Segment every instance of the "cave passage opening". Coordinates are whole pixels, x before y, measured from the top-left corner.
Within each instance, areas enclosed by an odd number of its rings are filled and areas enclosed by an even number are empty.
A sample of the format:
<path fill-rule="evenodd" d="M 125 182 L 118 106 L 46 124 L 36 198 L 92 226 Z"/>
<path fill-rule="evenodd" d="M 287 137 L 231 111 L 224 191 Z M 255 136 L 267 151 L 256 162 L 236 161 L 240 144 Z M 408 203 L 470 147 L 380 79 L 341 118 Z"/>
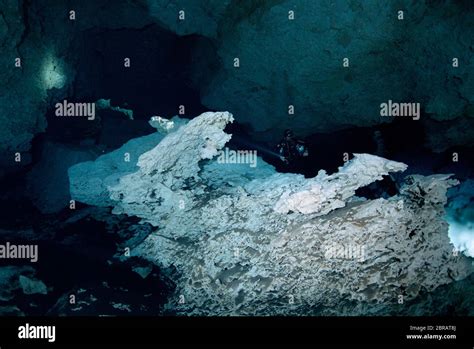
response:
<path fill-rule="evenodd" d="M 73 55 L 75 72 L 72 84 L 64 89 L 50 89 L 49 94 L 49 108 L 47 114 L 48 127 L 46 131 L 46 137 L 52 140 L 76 145 L 87 139 L 93 139 L 95 144 L 107 143 L 111 151 L 130 139 L 148 134 L 156 131 L 147 124 L 151 116 L 157 115 L 168 118 L 178 115 L 185 118 L 191 118 L 209 110 L 200 101 L 200 80 L 202 76 L 194 73 L 196 69 L 211 69 L 219 64 L 212 41 L 199 35 L 180 36 L 155 24 L 151 24 L 141 28 L 124 28 L 118 29 L 94 28 L 78 33 L 76 38 L 71 42 L 68 52 L 77 52 Z M 110 101 L 111 106 L 133 111 L 133 121 L 119 111 L 101 110 L 95 120 L 89 120 L 82 118 L 58 117 L 53 106 L 66 100 L 76 103 L 94 103 L 101 99 Z M 199 56 L 194 55 L 196 51 L 200 52 Z"/>

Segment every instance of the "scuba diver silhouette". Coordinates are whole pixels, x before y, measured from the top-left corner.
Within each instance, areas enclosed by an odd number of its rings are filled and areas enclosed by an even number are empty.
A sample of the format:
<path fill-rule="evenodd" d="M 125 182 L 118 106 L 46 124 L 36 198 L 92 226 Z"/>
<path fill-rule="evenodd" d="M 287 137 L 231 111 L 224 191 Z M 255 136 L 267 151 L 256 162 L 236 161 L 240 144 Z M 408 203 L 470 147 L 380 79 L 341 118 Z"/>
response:
<path fill-rule="evenodd" d="M 295 159 L 308 156 L 308 150 L 305 142 L 299 139 L 295 139 L 293 132 L 287 128 L 284 133 L 284 137 L 277 146 L 280 157 L 281 160 L 287 165 L 294 161 Z"/>

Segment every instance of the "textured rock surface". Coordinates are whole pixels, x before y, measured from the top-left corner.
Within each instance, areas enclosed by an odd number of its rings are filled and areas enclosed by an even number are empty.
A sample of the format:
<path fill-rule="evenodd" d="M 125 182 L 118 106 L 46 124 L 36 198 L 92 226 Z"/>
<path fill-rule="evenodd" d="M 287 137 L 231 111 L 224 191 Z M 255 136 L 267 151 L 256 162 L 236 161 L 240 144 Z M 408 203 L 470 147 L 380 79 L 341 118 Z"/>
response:
<path fill-rule="evenodd" d="M 302 135 L 311 129 L 315 132 L 339 128 L 343 125 L 369 125 L 381 122 L 378 110 L 381 101 L 391 99 L 403 99 L 405 79 L 400 72 L 386 64 L 384 54 L 390 51 L 390 42 L 397 38 L 398 29 L 394 10 L 385 4 L 372 2 L 362 7 L 345 2 L 317 1 L 289 1 L 281 2 L 250 14 L 235 25 L 234 30 L 226 33 L 226 37 L 218 51 L 224 64 L 203 96 L 203 102 L 211 108 L 227 108 L 236 115 L 237 120 L 250 123 L 258 131 L 268 131 L 276 126 L 281 131 L 290 126 Z M 351 56 L 352 69 L 342 68 L 342 58 Z M 296 121 L 288 116 L 288 108 L 290 104 L 295 106 Z M 298 20 L 288 21 L 288 10 L 294 10 Z M 236 69 L 233 65 L 235 56 L 240 59 L 240 68 Z M 255 115 L 267 115 L 255 124 Z M 380 54 L 369 54 L 375 50 Z M 357 62 L 363 58 L 364 62 Z M 386 77 L 381 79 L 376 76 Z"/>
<path fill-rule="evenodd" d="M 186 67 L 186 77 L 199 89 L 202 103 L 210 108 L 230 110 L 238 122 L 250 125 L 260 136 L 276 139 L 284 128 L 292 127 L 300 135 L 357 126 L 364 126 L 390 122 L 393 118 L 381 119 L 378 106 L 389 99 L 396 101 L 420 102 L 426 114 L 427 146 L 440 152 L 454 145 L 472 145 L 473 108 L 473 38 L 474 8 L 469 2 L 403 1 L 388 4 L 376 1 L 287 0 L 255 1 L 210 0 L 205 2 L 168 0 L 118 1 L 112 7 L 105 1 L 89 1 L 68 5 L 54 1 L 0 0 L 0 46 L 2 50 L 0 74 L 6 88 L 0 90 L 0 159 L 4 172 L 12 169 L 13 152 L 28 152 L 32 138 L 46 128 L 45 112 L 49 105 L 48 94 L 55 101 L 65 97 L 72 82 L 82 98 L 89 98 L 90 84 L 99 85 L 111 71 L 107 70 L 111 64 L 78 64 L 95 58 L 90 52 L 96 49 L 103 54 L 108 45 L 93 47 L 87 45 L 97 33 L 114 32 L 122 39 L 130 32 L 160 27 L 184 36 L 194 35 L 192 42 L 192 62 Z M 150 75 L 150 64 L 141 62 L 148 68 L 135 71 L 135 82 Z M 74 66 L 90 72 L 84 80 L 79 79 Z M 342 60 L 345 56 L 350 59 L 350 69 L 342 68 Z M 68 20 L 68 10 L 76 10 L 76 21 Z M 396 19 L 398 9 L 405 9 L 403 22 Z M 289 104 L 295 105 L 295 117 L 288 117 Z M 22 58 L 22 68 L 14 67 L 15 58 Z M 186 20 L 180 21 L 178 17 L 181 9 L 185 11 Z M 295 11 L 295 21 L 288 20 L 288 11 Z M 459 58 L 459 67 L 452 68 L 452 58 Z M 146 46 L 145 50 L 160 51 L 162 47 Z M 240 58 L 240 68 L 233 67 L 235 57 Z M 174 40 L 160 34 L 157 30 L 160 40 Z M 168 42 L 165 47 L 171 51 L 174 44 Z M 160 70 L 153 70 L 152 76 L 159 75 Z"/>
<path fill-rule="evenodd" d="M 413 86 L 415 95 L 417 95 L 428 114 L 437 121 L 459 119 L 455 124 L 466 119 L 470 121 L 472 126 L 474 99 L 472 91 L 474 90 L 474 78 L 471 73 L 474 66 L 473 49 L 474 39 L 472 35 L 474 28 L 474 7 L 473 3 L 448 1 L 441 4 L 432 5 L 427 2 L 417 2 L 413 8 L 415 19 L 407 29 L 413 32 L 409 35 L 402 36 L 406 41 L 403 45 L 410 48 L 410 52 L 405 55 L 405 63 L 415 68 L 417 65 L 420 69 L 416 71 L 416 82 Z M 453 58 L 457 58 L 460 63 L 458 68 L 453 68 Z M 430 59 L 426 59 L 427 52 L 437 53 Z"/>
<path fill-rule="evenodd" d="M 199 180 L 199 161 L 213 158 L 222 147 L 229 141 L 231 136 L 223 132 L 225 125 L 233 120 L 232 114 L 224 112 L 225 113 L 205 113 L 165 137 L 156 147 L 140 156 L 137 165 L 140 170 L 129 175 L 121 177 L 118 184 L 110 189 L 111 199 L 116 201 L 114 213 L 124 213 L 141 217 L 145 215 L 153 218 L 147 221 L 154 225 L 159 225 L 161 221 L 172 214 L 181 207 L 189 209 L 200 202 L 194 197 L 204 192 L 204 186 L 194 191 L 187 189 Z"/>
<path fill-rule="evenodd" d="M 148 151 L 164 137 L 158 133 L 154 133 L 150 135 L 131 140 L 115 151 L 104 155 L 94 161 L 84 162 L 74 166 L 71 166 L 68 170 L 69 177 L 75 179 L 70 184 L 70 196 L 77 200 L 91 205 L 102 206 L 110 205 L 109 193 L 107 187 L 116 183 L 122 175 L 135 171 L 138 158 L 142 153 Z"/>
<path fill-rule="evenodd" d="M 28 17 L 25 1 L 19 1 L 1 0 L 0 5 L 0 45 L 2 53 L 0 57 L 0 76 L 2 80 L 2 88 L 0 88 L 0 122 L 2 126 L 0 130 L 0 155 L 1 171 L 8 170 L 15 165 L 14 160 L 14 153 L 28 151 L 30 147 L 30 143 L 35 134 L 45 130 L 46 126 L 45 114 L 46 110 L 45 98 L 48 89 L 53 87 L 60 88 L 66 83 L 57 79 L 58 75 L 63 68 L 61 60 L 56 56 L 53 48 L 48 40 L 40 40 L 31 29 L 34 19 Z M 15 67 L 15 58 L 21 58 L 21 67 Z M 22 162 L 24 166 L 27 162 L 25 156 Z"/>
<path fill-rule="evenodd" d="M 233 0 L 212 0 L 204 1 L 186 0 L 182 1 L 156 0 L 147 0 L 149 14 L 159 23 L 168 29 L 175 32 L 180 35 L 199 34 L 210 37 L 216 37 L 221 15 L 223 15 L 226 9 Z M 184 14 L 179 12 L 184 10 Z"/>
<path fill-rule="evenodd" d="M 408 167 L 404 164 L 386 160 L 379 157 L 367 154 L 355 154 L 355 160 L 348 163 L 335 174 L 328 176 L 324 170 L 320 171 L 316 177 L 310 180 L 305 180 L 303 184 L 296 185 L 298 189 L 294 192 L 289 191 L 285 192 L 275 205 L 275 211 L 282 213 L 287 213 L 293 211 L 306 214 L 311 213 L 316 213 L 319 215 L 324 215 L 334 210 L 345 206 L 347 199 L 355 195 L 355 190 L 361 187 L 368 185 L 376 180 L 380 180 L 391 172 L 403 171 Z"/>
<path fill-rule="evenodd" d="M 224 21 L 220 30 L 223 39 L 217 50 L 223 64 L 202 94 L 203 103 L 210 108 L 231 110 L 238 122 L 248 123 L 263 136 L 279 135 L 284 128 L 292 127 L 299 134 L 326 132 L 351 126 L 367 126 L 394 121 L 393 117 L 384 118 L 380 116 L 379 104 L 388 100 L 418 102 L 431 120 L 452 120 L 449 138 L 443 140 L 444 131 L 428 133 L 427 144 L 438 151 L 457 144 L 472 144 L 472 133 L 461 125 L 472 124 L 474 98 L 471 92 L 474 88 L 472 74 L 474 63 L 472 52 L 473 40 L 474 7 L 466 3 L 418 1 L 383 2 L 373 1 L 338 1 L 286 0 L 257 5 L 257 9 L 228 24 L 233 30 L 227 30 Z M 295 117 L 288 116 L 288 105 L 295 105 Z M 350 59 L 350 68 L 343 68 L 342 60 L 346 57 Z M 404 9 L 404 21 L 397 20 L 397 12 Z M 295 11 L 295 21 L 288 21 L 289 10 Z M 453 69 L 452 58 L 459 58 L 460 66 Z M 235 57 L 240 58 L 240 68 L 233 67 Z M 266 118 L 254 118 L 263 114 Z M 428 124 L 432 130 L 436 124 Z"/>
<path fill-rule="evenodd" d="M 129 1 L 119 2 L 113 6 L 104 6 L 104 1 L 95 1 L 70 4 L 47 0 L 40 1 L 18 0 L 0 0 L 0 72 L 2 83 L 0 90 L 0 165 L 0 177 L 6 173 L 28 164 L 29 160 L 27 153 L 30 149 L 32 140 L 37 133 L 44 132 L 47 126 L 45 114 L 50 103 L 47 95 L 54 95 L 54 103 L 65 97 L 68 92 L 67 88 L 74 80 L 76 73 L 73 68 L 80 57 L 70 42 L 77 42 L 83 33 L 92 28 L 123 28 L 125 22 L 128 28 L 140 28 L 154 23 L 154 19 L 148 15 L 148 9 Z M 76 21 L 69 21 L 69 10 L 76 10 Z M 22 163 L 15 163 L 14 157 L 16 152 L 22 153 Z M 15 67 L 15 58 L 21 58 L 21 67 Z"/>
<path fill-rule="evenodd" d="M 396 305 L 400 296 L 412 301 L 420 292 L 430 292 L 440 286 L 465 277 L 473 270 L 466 257 L 454 257 L 448 235 L 448 227 L 443 218 L 447 189 L 458 183 L 447 175 L 409 177 L 398 195 L 388 199 L 366 200 L 353 196 L 356 188 L 377 180 L 387 172 L 404 170 L 406 165 L 365 154 L 358 155 L 331 177 L 322 173 L 315 179 L 305 179 L 300 175 L 277 173 L 260 159 L 254 174 L 248 177 L 250 170 L 241 164 L 235 167 L 233 180 L 228 181 L 230 164 L 222 165 L 211 159 L 230 137 L 221 130 L 233 119 L 229 113 L 205 113 L 164 138 L 157 146 L 140 156 L 135 173 L 124 175 L 108 189 L 115 212 L 138 217 L 159 228 L 132 250 L 132 254 L 150 260 L 166 271 L 177 287 L 168 304 L 168 310 L 184 314 L 357 314 L 382 312 Z M 319 184 L 320 196 L 315 209 L 315 196 L 311 196 L 311 202 L 291 200 L 287 193 L 300 193 L 312 188 L 315 183 Z M 77 185 L 78 179 L 70 172 L 71 185 Z"/>
<path fill-rule="evenodd" d="M 34 279 L 35 269 L 29 266 L 5 266 L 0 268 L 0 301 L 5 302 L 19 296 L 20 290 L 25 294 L 36 294 L 34 293 L 47 294 L 47 289 L 45 284 L 41 281 Z M 8 309 L 0 309 L 0 316 L 6 313 Z"/>
<path fill-rule="evenodd" d="M 22 275 L 20 275 L 19 278 L 19 282 L 21 286 L 23 293 L 27 295 L 36 294 L 47 294 L 47 288 L 45 284 L 40 280 L 35 280 Z"/>

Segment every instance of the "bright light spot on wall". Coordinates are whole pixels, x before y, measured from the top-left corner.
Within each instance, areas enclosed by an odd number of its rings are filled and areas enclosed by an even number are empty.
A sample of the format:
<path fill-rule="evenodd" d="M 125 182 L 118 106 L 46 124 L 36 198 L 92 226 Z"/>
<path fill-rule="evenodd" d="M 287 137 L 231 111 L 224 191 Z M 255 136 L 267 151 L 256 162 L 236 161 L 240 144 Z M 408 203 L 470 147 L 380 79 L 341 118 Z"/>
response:
<path fill-rule="evenodd" d="M 52 55 L 48 55 L 45 59 L 43 63 L 41 74 L 43 85 L 46 90 L 53 88 L 61 88 L 65 85 L 66 81 L 66 77 L 63 70 L 62 66 L 62 62 L 61 62 Z"/>

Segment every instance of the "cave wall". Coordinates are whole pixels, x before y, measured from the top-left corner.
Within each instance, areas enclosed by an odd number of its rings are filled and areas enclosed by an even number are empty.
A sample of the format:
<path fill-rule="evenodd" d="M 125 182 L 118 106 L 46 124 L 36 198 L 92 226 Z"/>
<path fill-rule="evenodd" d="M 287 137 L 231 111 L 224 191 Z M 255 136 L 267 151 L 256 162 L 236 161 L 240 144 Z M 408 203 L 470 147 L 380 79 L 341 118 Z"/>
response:
<path fill-rule="evenodd" d="M 131 103 L 145 119 L 151 113 L 174 114 L 174 107 L 185 94 L 184 104 L 193 104 L 187 115 L 201 113 L 200 104 L 211 110 L 228 110 L 257 137 L 263 140 L 277 140 L 285 128 L 292 128 L 301 136 L 360 126 L 369 126 L 392 122 L 394 118 L 381 118 L 378 105 L 390 99 L 401 102 L 421 102 L 423 114 L 421 122 L 426 135 L 425 145 L 436 151 L 443 151 L 455 145 L 473 145 L 474 107 L 474 79 L 470 73 L 474 67 L 474 6 L 470 1 L 406 0 L 390 1 L 271 0 L 263 2 L 230 0 L 198 2 L 191 0 L 106 1 L 0 0 L 0 43 L 2 50 L 0 70 L 3 86 L 0 90 L 0 159 L 3 173 L 19 166 L 13 160 L 15 151 L 23 154 L 21 166 L 29 162 L 27 153 L 35 136 L 47 128 L 45 113 L 53 102 L 72 95 L 87 99 L 107 91 L 119 103 Z M 123 36 L 123 50 L 131 50 L 130 40 L 135 42 L 134 69 L 120 78 L 114 76 L 122 54 L 120 45 L 112 44 Z M 76 20 L 69 20 L 69 10 L 76 10 Z M 288 105 L 294 105 L 295 115 L 288 115 Z M 453 57 L 459 58 L 459 67 L 452 67 Z M 404 20 L 398 20 L 396 13 L 404 10 Z M 21 68 L 14 67 L 16 57 L 21 58 Z M 179 10 L 185 11 L 185 20 L 179 21 Z M 240 58 L 240 67 L 234 67 L 234 58 Z M 349 58 L 349 67 L 343 67 L 343 58 Z M 289 20 L 289 11 L 294 11 L 295 20 Z M 169 71 L 168 64 L 176 64 L 174 70 Z M 164 101 L 174 103 L 171 108 Z"/>
<path fill-rule="evenodd" d="M 179 37 L 153 17 L 152 8 L 145 1 L 83 1 L 75 0 L 60 2 L 53 0 L 32 1 L 28 0 L 0 0 L 0 76 L 2 80 L 0 91 L 0 166 L 0 176 L 21 170 L 35 161 L 30 151 L 33 139 L 44 131 L 54 142 L 58 140 L 57 128 L 50 116 L 54 104 L 67 98 L 71 100 L 93 102 L 100 98 L 108 98 L 120 105 L 130 103 L 139 117 L 147 118 L 156 113 L 165 113 L 168 117 L 177 114 L 179 102 L 188 105 L 188 113 L 198 113 L 203 111 L 188 68 L 192 64 L 190 51 L 196 46 L 204 46 L 200 53 L 204 58 L 209 50 L 214 50 L 206 38 L 198 35 Z M 62 125 L 64 136 L 59 140 L 64 141 L 68 138 L 75 139 L 97 133 L 100 116 L 96 122 L 88 122 L 89 126 L 76 120 L 58 121 Z M 122 69 L 122 74 L 116 73 L 122 68 L 124 57 L 131 57 L 133 67 L 128 71 Z M 15 67 L 15 58 L 21 59 L 21 66 Z M 21 156 L 21 162 L 14 161 L 18 152 Z M 73 20 L 70 11 L 75 11 Z"/>
<path fill-rule="evenodd" d="M 474 67 L 473 40 L 474 6 L 468 2 L 436 1 L 296 1 L 279 1 L 264 11 L 254 11 L 233 25 L 233 30 L 223 29 L 218 53 L 223 63 L 208 86 L 203 89 L 202 96 L 203 103 L 211 108 L 231 110 L 238 121 L 251 124 L 261 137 L 275 137 L 276 130 L 291 128 L 304 135 L 322 131 L 326 132 L 354 126 L 368 126 L 394 121 L 380 116 L 380 103 L 390 100 L 401 102 L 419 102 L 424 113 L 421 121 L 433 134 L 428 135 L 427 146 L 439 151 L 458 144 L 472 144 L 472 133 L 466 134 L 466 126 L 473 126 L 473 113 L 474 89 L 472 73 Z M 437 127 L 437 122 L 450 120 L 449 128 L 451 135 L 447 141 L 439 139 L 445 126 Z M 295 116 L 288 115 L 288 105 L 295 105 Z M 404 20 L 397 20 L 397 10 L 404 10 Z M 287 20 L 290 9 L 295 12 L 295 21 Z M 459 68 L 452 67 L 452 58 L 459 58 Z M 344 57 L 349 58 L 350 67 L 343 68 Z M 240 59 L 240 68 L 235 68 L 233 64 L 236 57 Z"/>

